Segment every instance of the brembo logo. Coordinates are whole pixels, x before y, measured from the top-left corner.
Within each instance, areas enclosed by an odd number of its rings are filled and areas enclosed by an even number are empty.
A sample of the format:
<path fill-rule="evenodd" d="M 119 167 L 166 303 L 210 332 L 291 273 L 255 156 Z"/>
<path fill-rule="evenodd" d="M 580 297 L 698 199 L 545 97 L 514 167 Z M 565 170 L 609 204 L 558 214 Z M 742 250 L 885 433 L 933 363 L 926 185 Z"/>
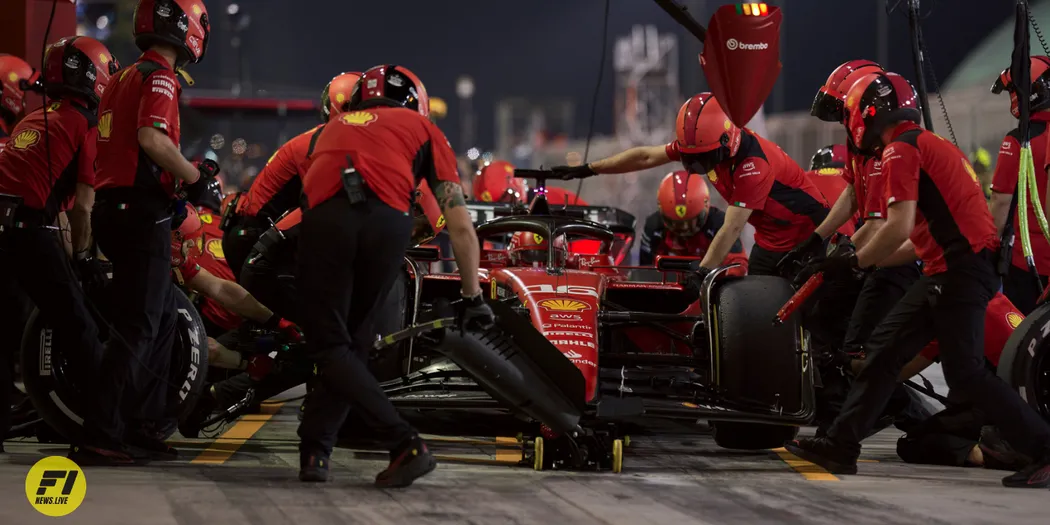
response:
<path fill-rule="evenodd" d="M 726 46 L 730 51 L 739 50 L 763 50 L 768 49 L 768 44 L 763 42 L 755 43 L 749 43 L 741 42 L 733 38 L 731 38 L 726 41 Z"/>

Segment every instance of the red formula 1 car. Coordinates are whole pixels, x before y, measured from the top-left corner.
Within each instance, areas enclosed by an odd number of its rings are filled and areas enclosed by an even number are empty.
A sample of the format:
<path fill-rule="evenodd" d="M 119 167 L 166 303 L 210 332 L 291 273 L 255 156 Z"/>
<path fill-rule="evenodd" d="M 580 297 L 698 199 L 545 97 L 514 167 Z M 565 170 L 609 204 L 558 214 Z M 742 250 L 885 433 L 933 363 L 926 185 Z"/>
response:
<path fill-rule="evenodd" d="M 458 274 L 428 273 L 429 262 L 437 259 L 436 250 L 416 249 L 411 254 L 407 278 L 406 329 L 377 343 L 378 361 L 387 365 L 375 368 L 391 400 L 426 431 L 426 423 L 447 423 L 440 432 L 475 435 L 479 432 L 520 432 L 526 436 L 527 458 L 538 469 L 552 467 L 618 469 L 622 466 L 622 437 L 627 428 L 649 427 L 661 420 L 677 420 L 696 430 L 698 420 L 711 421 L 718 445 L 736 449 L 773 449 L 792 437 L 814 414 L 813 369 L 804 334 L 794 316 L 777 327 L 769 320 L 794 291 L 786 280 L 774 277 L 727 278 L 727 267 L 712 272 L 702 283 L 688 277 L 692 260 L 667 256 L 648 269 L 615 265 L 615 259 L 631 247 L 609 227 L 583 218 L 596 209 L 551 209 L 540 195 L 527 210 L 508 210 L 476 227 L 479 239 L 503 239 L 518 232 L 550 240 L 540 257 L 524 262 L 504 250 L 484 250 L 481 275 L 498 322 L 485 332 L 457 330 L 449 302 L 459 294 Z M 542 188 L 548 172 L 528 172 Z M 658 279 L 639 280 L 638 272 L 657 273 Z M 590 253 L 573 253 L 573 246 L 585 246 Z"/>

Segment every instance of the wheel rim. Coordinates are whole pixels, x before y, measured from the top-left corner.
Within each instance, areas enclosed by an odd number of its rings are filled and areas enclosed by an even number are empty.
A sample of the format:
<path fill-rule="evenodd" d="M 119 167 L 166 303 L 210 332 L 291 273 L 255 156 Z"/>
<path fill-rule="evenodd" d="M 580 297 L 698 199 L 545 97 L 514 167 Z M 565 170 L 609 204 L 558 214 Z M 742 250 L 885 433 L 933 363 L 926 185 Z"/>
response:
<path fill-rule="evenodd" d="M 1034 392 L 1036 406 L 1038 410 L 1044 418 L 1050 420 L 1050 347 L 1044 345 L 1036 354 L 1032 360 L 1032 384 Z"/>

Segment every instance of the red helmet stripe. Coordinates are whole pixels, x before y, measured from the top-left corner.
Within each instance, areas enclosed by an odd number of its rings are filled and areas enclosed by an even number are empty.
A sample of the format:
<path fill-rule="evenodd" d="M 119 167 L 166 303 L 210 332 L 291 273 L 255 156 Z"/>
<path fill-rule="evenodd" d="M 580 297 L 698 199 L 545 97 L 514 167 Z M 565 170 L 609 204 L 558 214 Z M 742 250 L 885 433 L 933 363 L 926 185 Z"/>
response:
<path fill-rule="evenodd" d="M 709 97 L 694 97 L 688 104 L 686 117 L 683 121 L 683 128 L 684 136 L 686 140 L 686 144 L 679 146 L 695 146 L 698 142 L 697 138 L 698 122 L 699 116 Z"/>

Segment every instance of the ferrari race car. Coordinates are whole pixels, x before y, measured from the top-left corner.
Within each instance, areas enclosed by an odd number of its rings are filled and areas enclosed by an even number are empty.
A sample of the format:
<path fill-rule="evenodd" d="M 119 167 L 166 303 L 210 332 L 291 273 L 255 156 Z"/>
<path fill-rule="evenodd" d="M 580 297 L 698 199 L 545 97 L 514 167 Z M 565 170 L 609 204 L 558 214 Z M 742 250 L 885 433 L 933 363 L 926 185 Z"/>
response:
<path fill-rule="evenodd" d="M 563 244 L 552 242 L 528 264 L 515 265 L 506 249 L 483 249 L 481 279 L 497 319 L 496 327 L 482 332 L 455 328 L 449 300 L 459 296 L 459 274 L 428 271 L 438 250 L 422 247 L 410 251 L 406 273 L 405 317 L 408 328 L 377 342 L 380 365 L 374 368 L 391 400 L 424 431 L 428 422 L 446 422 L 459 434 L 471 434 L 471 422 L 522 433 L 528 460 L 538 469 L 554 467 L 620 469 L 625 429 L 650 426 L 658 420 L 678 420 L 697 430 L 697 420 L 712 421 L 716 443 L 735 450 L 777 448 L 812 418 L 815 406 L 813 368 L 806 338 L 795 315 L 776 327 L 770 319 L 794 291 L 786 280 L 775 277 L 727 277 L 730 267 L 717 268 L 698 286 L 687 284 L 691 258 L 661 257 L 653 269 L 619 265 L 633 238 L 588 218 L 611 212 L 601 207 L 550 208 L 541 194 L 529 208 L 494 210 L 496 217 L 477 226 L 478 240 L 502 239 L 519 232 L 542 239 L 565 239 Z M 546 172 L 528 172 L 542 189 Z M 631 217 L 618 209 L 612 217 Z"/>

